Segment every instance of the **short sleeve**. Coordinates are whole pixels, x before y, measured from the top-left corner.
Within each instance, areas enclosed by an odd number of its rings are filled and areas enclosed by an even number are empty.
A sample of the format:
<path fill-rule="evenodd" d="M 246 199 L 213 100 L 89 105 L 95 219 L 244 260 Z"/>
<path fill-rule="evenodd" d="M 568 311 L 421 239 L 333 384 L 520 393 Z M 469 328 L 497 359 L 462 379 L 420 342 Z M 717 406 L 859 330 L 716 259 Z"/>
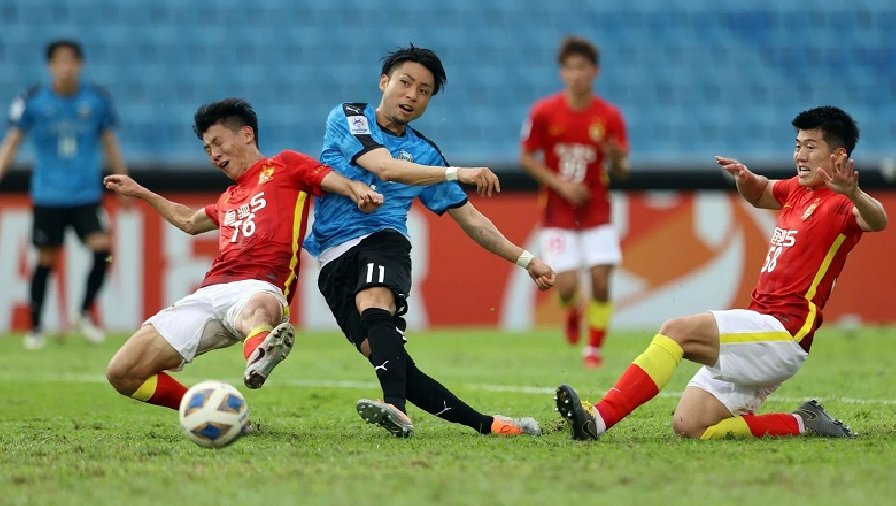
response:
<path fill-rule="evenodd" d="M 521 145 L 523 150 L 531 152 L 542 150 L 545 143 L 545 123 L 540 112 L 540 109 L 537 104 L 530 109 L 530 111 L 522 126 L 520 135 L 521 139 Z"/>
<path fill-rule="evenodd" d="M 447 210 L 461 207 L 468 202 L 466 194 L 456 181 L 447 181 L 426 187 L 419 195 L 421 202 L 431 211 L 441 216 Z"/>
<path fill-rule="evenodd" d="M 101 89 L 99 96 L 102 104 L 101 113 L 98 126 L 100 133 L 108 129 L 112 129 L 116 127 L 118 122 L 116 113 L 111 96 L 105 91 Z"/>
<path fill-rule="evenodd" d="M 345 103 L 338 106 L 331 111 L 327 119 L 324 150 L 338 150 L 347 161 L 353 163 L 366 152 L 384 146 L 381 142 L 374 137 L 374 130 L 370 125 L 376 121 L 366 115 L 366 104 Z"/>
<path fill-rule="evenodd" d="M 610 117 L 607 126 L 607 138 L 615 140 L 626 152 L 629 148 L 629 144 L 625 122 L 623 116 L 619 110 L 614 108 L 613 113 Z"/>
<path fill-rule="evenodd" d="M 288 177 L 304 191 L 314 195 L 322 195 L 324 192 L 320 186 L 322 181 L 332 170 L 330 167 L 305 154 L 294 151 L 286 150 L 279 154 L 285 165 Z"/>
<path fill-rule="evenodd" d="M 773 188 L 773 195 L 777 202 L 783 205 L 792 191 L 799 185 L 796 177 L 777 181 Z"/>
<path fill-rule="evenodd" d="M 204 209 L 205 213 L 208 217 L 210 219 L 214 222 L 216 226 L 220 226 L 219 218 L 218 213 L 218 202 L 211 204 L 207 205 Z"/>

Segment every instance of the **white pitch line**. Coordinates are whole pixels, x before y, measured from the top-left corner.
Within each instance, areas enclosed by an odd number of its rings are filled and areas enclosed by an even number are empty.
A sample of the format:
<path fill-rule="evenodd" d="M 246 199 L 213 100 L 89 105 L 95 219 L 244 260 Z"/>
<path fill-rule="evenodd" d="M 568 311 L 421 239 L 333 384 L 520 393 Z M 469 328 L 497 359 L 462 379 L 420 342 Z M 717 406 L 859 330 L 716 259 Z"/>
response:
<path fill-rule="evenodd" d="M 359 389 L 379 389 L 379 383 L 371 381 L 341 380 L 287 379 L 277 378 L 274 382 L 264 387 L 269 389 L 278 387 L 307 388 Z M 0 381 L 8 382 L 15 381 L 88 383 L 107 383 L 106 378 L 102 375 L 83 373 L 64 373 L 29 375 L 6 373 L 0 373 Z M 462 389 L 490 392 L 535 395 L 553 395 L 556 389 L 551 387 L 476 384 L 461 385 Z M 896 399 L 867 399 L 833 396 L 819 396 L 814 398 L 821 402 L 834 402 L 848 404 L 857 404 L 896 405 Z M 806 401 L 809 397 L 773 396 L 768 401 L 775 402 L 799 403 Z M 206 378 L 194 378 L 186 376 L 176 378 L 186 384 L 194 384 Z M 679 398 L 683 392 L 660 392 L 657 396 L 667 398 Z M 227 382 L 239 385 L 242 380 L 238 378 L 218 378 Z"/>

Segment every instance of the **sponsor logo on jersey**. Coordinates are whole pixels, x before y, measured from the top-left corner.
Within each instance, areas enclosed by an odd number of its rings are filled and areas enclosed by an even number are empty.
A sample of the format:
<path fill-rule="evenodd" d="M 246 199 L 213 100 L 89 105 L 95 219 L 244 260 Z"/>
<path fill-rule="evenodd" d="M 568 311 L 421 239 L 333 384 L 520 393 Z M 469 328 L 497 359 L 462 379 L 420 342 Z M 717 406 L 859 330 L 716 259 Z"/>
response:
<path fill-rule="evenodd" d="M 356 135 L 366 135 L 370 134 L 367 118 L 363 116 L 352 116 L 347 118 L 349 129 L 351 134 Z"/>
<path fill-rule="evenodd" d="M 87 119 L 90 115 L 91 110 L 90 108 L 90 104 L 87 102 L 81 102 L 79 105 L 79 115 L 80 115 L 82 119 Z"/>
<path fill-rule="evenodd" d="M 412 162 L 413 162 L 413 157 L 410 153 L 403 149 L 397 154 L 397 158 L 405 161 Z"/>

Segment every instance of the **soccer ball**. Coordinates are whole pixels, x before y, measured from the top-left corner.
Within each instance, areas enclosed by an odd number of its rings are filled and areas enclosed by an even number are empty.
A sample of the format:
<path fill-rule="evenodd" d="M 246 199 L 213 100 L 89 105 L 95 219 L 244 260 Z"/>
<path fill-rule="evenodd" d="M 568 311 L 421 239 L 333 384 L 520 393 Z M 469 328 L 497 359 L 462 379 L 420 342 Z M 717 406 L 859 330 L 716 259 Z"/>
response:
<path fill-rule="evenodd" d="M 248 406 L 243 396 L 235 387 L 217 380 L 206 380 L 191 387 L 182 398 L 179 409 L 180 425 L 188 439 L 200 446 L 215 448 L 224 446 L 235 440 L 241 433 L 248 420 Z"/>

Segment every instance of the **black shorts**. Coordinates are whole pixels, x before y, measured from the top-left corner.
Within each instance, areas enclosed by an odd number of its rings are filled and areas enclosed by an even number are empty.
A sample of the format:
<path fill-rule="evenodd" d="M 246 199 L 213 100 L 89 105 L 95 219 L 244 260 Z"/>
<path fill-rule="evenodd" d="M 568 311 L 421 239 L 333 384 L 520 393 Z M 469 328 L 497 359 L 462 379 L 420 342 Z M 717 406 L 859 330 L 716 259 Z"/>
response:
<path fill-rule="evenodd" d="M 334 260 L 326 264 L 321 270 L 318 281 L 319 290 L 325 298 L 336 320 L 347 339 L 357 347 L 366 339 L 361 324 L 355 301 L 356 294 L 363 289 L 380 286 L 388 287 L 394 293 L 396 304 L 396 325 L 403 331 L 406 324 L 401 316 L 407 311 L 407 296 L 411 288 L 411 245 L 407 238 L 400 233 L 392 230 L 386 230 L 372 234 Z"/>
<path fill-rule="evenodd" d="M 106 231 L 100 219 L 100 203 L 62 207 L 34 206 L 33 215 L 32 242 L 34 246 L 39 248 L 48 247 L 58 247 L 63 245 L 66 229 L 71 226 L 83 243 L 90 234 Z"/>

